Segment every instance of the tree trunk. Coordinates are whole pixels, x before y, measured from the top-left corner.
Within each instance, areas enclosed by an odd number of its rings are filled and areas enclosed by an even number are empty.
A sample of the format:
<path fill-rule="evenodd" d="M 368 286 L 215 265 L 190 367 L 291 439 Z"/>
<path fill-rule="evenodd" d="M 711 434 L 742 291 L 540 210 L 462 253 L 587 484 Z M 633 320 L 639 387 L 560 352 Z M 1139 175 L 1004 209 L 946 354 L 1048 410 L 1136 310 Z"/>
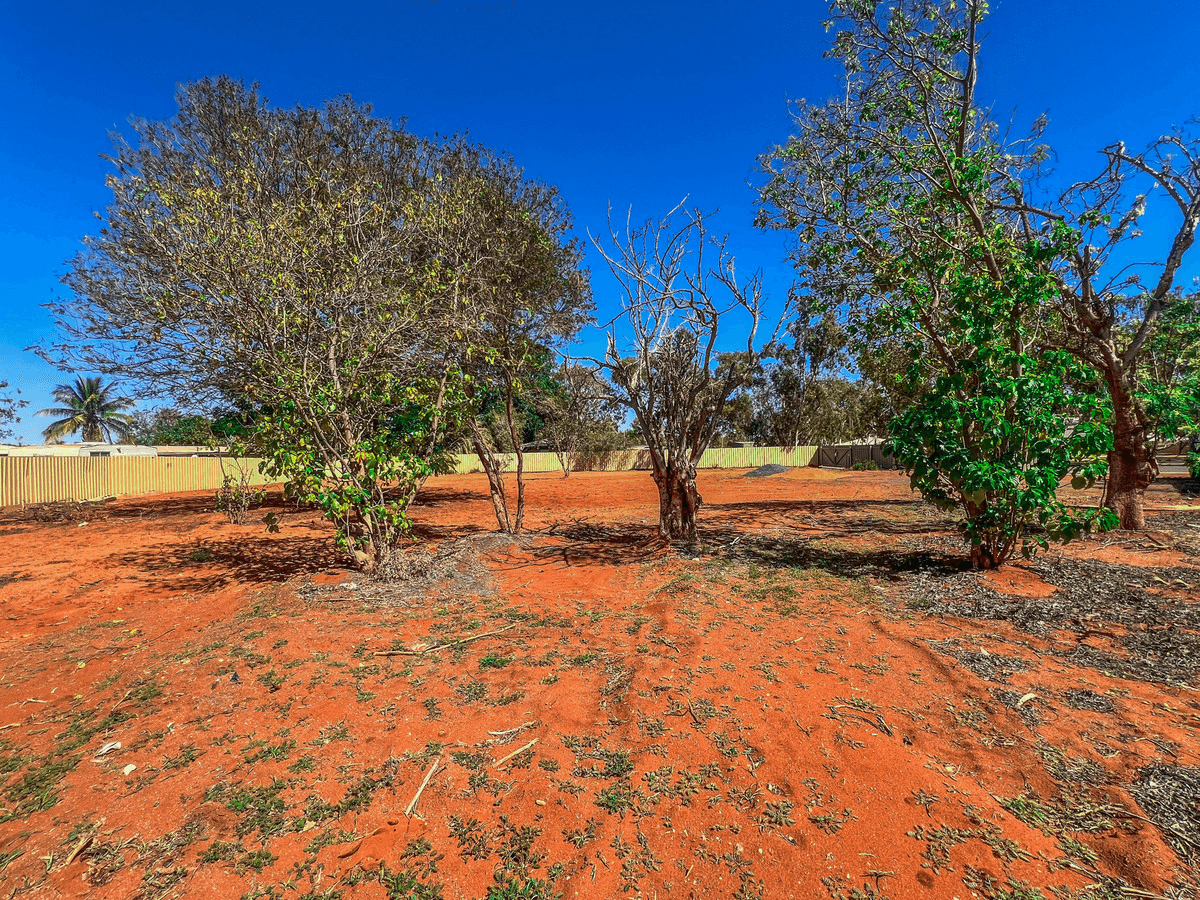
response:
<path fill-rule="evenodd" d="M 515 533 L 509 515 L 506 490 L 503 477 L 503 468 L 494 454 L 489 451 L 479 436 L 474 434 L 472 441 L 473 446 L 488 480 L 490 497 L 497 520 L 500 532 L 507 534 Z"/>
<path fill-rule="evenodd" d="M 1146 438 L 1146 428 L 1139 418 L 1135 397 L 1122 381 L 1110 379 L 1110 389 L 1113 406 L 1113 427 L 1114 445 L 1108 454 L 1109 471 L 1106 494 L 1107 504 L 1119 518 L 1119 527 L 1126 530 L 1145 530 L 1144 493 L 1157 474 L 1153 450 Z"/>
<path fill-rule="evenodd" d="M 972 539 L 970 543 L 970 561 L 973 569 L 982 570 L 990 570 L 999 568 L 1008 558 L 1003 558 L 998 546 L 995 537 L 985 532 L 980 538 L 978 544 Z M 978 520 L 986 513 L 986 503 L 980 503 L 964 498 L 963 506 L 967 520 L 973 522 Z"/>
<path fill-rule="evenodd" d="M 660 517 L 658 529 L 660 536 L 673 542 L 680 541 L 692 546 L 697 543 L 697 514 L 703 502 L 696 485 L 696 471 L 694 466 L 688 463 L 679 464 L 669 463 L 658 481 L 660 497 Z"/>
<path fill-rule="evenodd" d="M 519 533 L 523 527 L 525 504 L 524 458 L 515 418 L 515 385 L 513 379 L 506 374 L 505 378 L 506 392 L 506 414 L 509 432 L 516 460 L 517 507 L 512 527 L 507 533 Z"/>
<path fill-rule="evenodd" d="M 570 477 L 571 471 L 571 462 L 569 452 L 556 448 L 555 452 L 565 479 Z"/>
<path fill-rule="evenodd" d="M 981 570 L 999 569 L 1001 563 L 997 558 L 994 548 L 986 541 L 979 544 L 972 543 L 970 551 L 970 560 L 973 568 Z"/>
<path fill-rule="evenodd" d="M 1132 445 L 1117 443 L 1108 455 L 1109 467 L 1106 497 L 1108 506 L 1117 514 L 1120 529 L 1140 531 L 1145 529 L 1144 494 L 1152 479 L 1151 469 L 1145 448 L 1138 441 Z"/>
<path fill-rule="evenodd" d="M 380 561 L 378 552 L 373 542 L 369 540 L 362 545 L 351 550 L 351 554 L 358 569 L 366 575 L 371 575 L 376 569 Z"/>

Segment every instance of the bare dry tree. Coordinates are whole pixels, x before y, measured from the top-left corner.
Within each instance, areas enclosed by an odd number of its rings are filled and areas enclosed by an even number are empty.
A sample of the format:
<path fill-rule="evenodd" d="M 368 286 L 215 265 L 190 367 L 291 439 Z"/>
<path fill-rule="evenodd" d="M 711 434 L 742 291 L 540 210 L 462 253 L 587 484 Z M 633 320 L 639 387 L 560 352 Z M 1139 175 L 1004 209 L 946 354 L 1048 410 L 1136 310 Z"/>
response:
<path fill-rule="evenodd" d="M 1145 526 L 1143 494 L 1158 473 L 1155 457 L 1158 424 L 1142 398 L 1144 358 L 1167 305 L 1182 295 L 1177 281 L 1186 253 L 1193 247 L 1200 224 L 1200 137 L 1176 128 L 1135 153 L 1122 142 L 1103 149 L 1108 166 L 1098 177 L 1071 187 L 1058 202 L 1059 211 L 1041 211 L 1028 198 L 1028 192 L 1015 189 L 1011 207 L 1021 218 L 1023 230 L 1030 231 L 1042 222 L 1065 218 L 1082 229 L 1084 237 L 1061 276 L 1058 303 L 1062 314 L 1064 346 L 1096 371 L 1107 387 L 1112 403 L 1113 448 L 1110 453 L 1106 500 L 1120 518 L 1122 528 L 1142 530 Z M 1150 191 L 1161 193 L 1179 217 L 1173 231 L 1166 231 L 1165 252 L 1141 264 L 1119 265 L 1122 245 L 1140 236 Z M 1143 273 L 1148 269 L 1151 274 L 1148 284 Z"/>
<path fill-rule="evenodd" d="M 631 411 L 647 448 L 660 500 L 658 533 L 666 540 L 697 544 L 697 514 L 703 502 L 696 483 L 698 461 L 709 446 L 731 395 L 748 384 L 761 359 L 771 352 L 783 321 L 783 315 L 768 341 L 760 344 L 757 339 L 764 312 L 761 270 L 740 283 L 725 239 L 711 237 L 700 211 L 686 211 L 681 204 L 660 220 L 634 228 L 627 219 L 623 235 L 618 234 L 609 215 L 610 249 L 592 239 L 623 291 L 621 320 L 628 335 L 628 352 L 623 352 L 615 328 L 610 331 L 605 359 L 593 361 L 608 378 L 613 400 Z M 731 328 L 745 327 L 745 339 L 727 343 Z"/>
<path fill-rule="evenodd" d="M 544 421 L 543 433 L 552 446 L 565 477 L 569 477 L 583 455 L 593 451 L 611 449 L 621 436 L 617 433 L 618 417 L 607 384 L 593 367 L 578 364 L 567 360 L 556 370 L 547 390 L 538 395 L 537 408 Z"/>

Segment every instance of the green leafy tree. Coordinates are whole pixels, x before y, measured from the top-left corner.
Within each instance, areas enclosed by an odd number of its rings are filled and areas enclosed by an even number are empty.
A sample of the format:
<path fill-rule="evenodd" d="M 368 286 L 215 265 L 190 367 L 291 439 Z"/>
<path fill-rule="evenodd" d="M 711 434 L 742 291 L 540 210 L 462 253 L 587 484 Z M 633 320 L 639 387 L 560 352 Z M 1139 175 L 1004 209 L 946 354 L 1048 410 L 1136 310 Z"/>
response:
<path fill-rule="evenodd" d="M 124 411 L 133 407 L 134 402 L 130 397 L 116 396 L 114 384 L 104 385 L 101 377 L 79 377 L 71 384 L 57 386 L 52 395 L 60 406 L 39 410 L 34 415 L 59 417 L 41 432 L 46 442 L 61 442 L 63 438 L 77 434 L 86 442 L 115 442 L 129 435 L 135 423 L 133 417 Z"/>
<path fill-rule="evenodd" d="M 1044 256 L 1061 252 L 1061 247 L 1032 242 L 995 253 L 1004 262 L 999 283 L 985 271 L 961 265 L 954 256 L 911 261 L 898 272 L 909 281 L 896 287 L 897 304 L 882 308 L 872 327 L 899 334 L 910 351 L 909 381 L 929 388 L 889 424 L 892 437 L 887 448 L 911 473 L 912 484 L 929 502 L 962 512 L 959 528 L 969 544 L 972 564 L 985 570 L 1001 566 L 1019 552 L 1028 557 L 1053 541 L 1066 542 L 1095 527 L 1110 528 L 1117 522 L 1110 510 L 1078 510 L 1058 497 L 1061 482 L 1071 474 L 1073 487 L 1090 486 L 1107 469 L 1102 456 L 1112 445 L 1101 396 L 1071 391 L 1070 386 L 1089 372 L 1065 350 L 1029 351 L 1036 342 L 1036 312 L 1054 289 L 1053 279 L 1045 274 Z M 939 272 L 940 302 L 936 310 L 929 308 L 925 287 L 930 270 Z M 934 321 L 940 326 L 942 357 L 931 353 L 925 333 Z"/>
<path fill-rule="evenodd" d="M 140 411 L 133 414 L 133 424 L 127 438 L 136 444 L 154 446 L 206 446 L 214 441 L 213 419 L 205 415 L 183 412 L 173 406 L 151 410 Z"/>
<path fill-rule="evenodd" d="M 1004 209 L 995 174 L 1003 170 L 1017 184 L 1039 165 L 1040 151 L 1020 154 L 1002 142 L 995 126 L 974 104 L 976 32 L 984 6 L 969 1 L 963 6 L 902 2 L 886 10 L 870 2 L 834 3 L 834 55 L 846 64 L 846 95 L 822 106 L 802 105 L 795 116 L 801 133 L 763 161 L 770 177 L 763 189 L 763 223 L 798 230 L 795 258 L 805 287 L 827 308 L 850 311 L 850 336 L 860 360 L 886 346 L 885 370 L 902 361 L 895 395 L 905 402 L 890 425 L 891 452 L 911 471 L 913 486 L 935 503 L 959 508 L 973 563 L 985 569 L 1113 520 L 1105 511 L 1077 512 L 1058 497 L 1060 483 L 1071 473 L 1074 487 L 1086 486 L 1106 470 L 1097 456 L 1113 446 L 1103 419 L 1108 403 L 1071 388 L 1089 374 L 1059 342 L 1062 318 L 1055 315 L 1064 277 L 1085 236 L 1058 218 L 1041 228 Z"/>
<path fill-rule="evenodd" d="M 858 440 L 883 434 L 888 417 L 884 413 L 886 407 L 877 385 L 868 379 L 851 380 L 849 336 L 833 310 L 823 306 L 810 296 L 798 298 L 798 315 L 788 327 L 794 344 L 777 348 L 772 359 L 755 375 L 751 387 L 726 409 L 737 418 L 730 422 L 743 437 L 774 446 L 824 445 Z"/>
<path fill-rule="evenodd" d="M 93 370 L 136 378 L 143 393 L 194 406 L 240 397 L 256 412 L 254 428 L 233 442 L 233 451 L 264 457 L 267 474 L 287 481 L 295 498 L 316 504 L 335 525 L 337 542 L 368 572 L 397 549 L 408 528 L 407 508 L 424 478 L 444 463 L 447 433 L 460 425 L 465 404 L 464 337 L 469 331 L 468 286 L 478 270 L 458 261 L 452 224 L 471 194 L 451 194 L 457 163 L 447 146 L 426 141 L 344 97 L 315 108 L 273 109 L 255 88 L 224 77 L 181 86 L 178 115 L 165 122 L 135 122 L 133 142 L 116 137 L 106 225 L 71 264 L 65 281 L 74 296 L 53 306 L 64 340 L 41 351 L 52 360 L 85 360 Z"/>
<path fill-rule="evenodd" d="M 1155 421 L 1141 378 L 1143 356 L 1169 302 L 1200 223 L 1200 142 L 1183 129 L 1174 129 L 1136 153 L 1120 142 L 1104 149 L 1105 171 L 1050 198 L 1043 177 L 1045 119 L 1037 120 L 1028 138 L 1011 141 L 976 99 L 981 30 L 987 7 L 985 0 L 837 0 L 826 25 L 835 35 L 829 55 L 844 65 L 845 91 L 825 104 L 800 103 L 794 109 L 795 135 L 762 159 L 761 224 L 787 228 L 798 236 L 793 256 L 805 288 L 831 305 L 864 313 L 895 298 L 887 270 L 916 241 L 944 241 L 963 262 L 978 266 L 1001 284 L 1004 266 L 996 231 L 1028 241 L 1055 242 L 1060 251 L 1037 260 L 1055 287 L 1032 314 L 1046 325 L 1037 337 L 1044 347 L 1065 350 L 1090 369 L 1106 394 L 1114 443 L 1109 453 L 1108 497 L 1124 528 L 1144 527 L 1143 495 L 1153 475 Z M 1157 254 L 1139 250 L 1139 258 L 1155 260 L 1148 268 L 1124 265 L 1129 240 L 1138 237 L 1151 192 L 1163 200 L 1168 236 Z M 941 332 L 926 334 L 930 352 L 940 353 Z M 935 303 L 945 287 L 933 279 L 926 288 Z M 1060 225 L 1075 235 L 1068 244 L 1057 242 Z M 918 201 L 936 197 L 936 206 Z"/>

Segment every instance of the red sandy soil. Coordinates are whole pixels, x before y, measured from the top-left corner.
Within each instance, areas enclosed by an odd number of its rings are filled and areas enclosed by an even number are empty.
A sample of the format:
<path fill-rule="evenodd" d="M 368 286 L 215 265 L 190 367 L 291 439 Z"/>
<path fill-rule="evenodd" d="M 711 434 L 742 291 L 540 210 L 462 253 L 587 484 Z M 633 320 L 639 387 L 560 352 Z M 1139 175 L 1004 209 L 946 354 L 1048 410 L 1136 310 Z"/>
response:
<path fill-rule="evenodd" d="M 848 566 L 936 544 L 953 558 L 963 554 L 944 522 L 920 505 L 902 475 L 801 469 L 758 480 L 727 471 L 702 472 L 704 551 L 693 559 L 652 541 L 658 500 L 647 472 L 532 476 L 526 540 L 482 543 L 494 584 L 478 595 L 382 600 L 335 553 L 326 523 L 273 497 L 281 532 L 229 524 L 198 494 L 110 502 L 85 523 L 39 524 L 15 515 L 0 524 L 0 818 L 0 896 L 125 898 L 646 897 L 883 898 L 1066 897 L 1160 896 L 1196 878 L 1125 789 L 1148 762 L 1200 765 L 1200 706 L 1195 690 L 1116 678 L 1041 653 L 1049 644 L 1007 624 L 929 615 L 904 604 L 899 574 L 842 575 L 832 565 L 774 565 L 739 554 L 743 541 L 806 542 Z M 417 532 L 430 546 L 495 528 L 482 475 L 433 480 L 414 509 Z M 996 699 L 988 683 L 928 643 L 945 639 L 1028 662 L 1006 685 L 1039 714 L 1035 726 Z M 1053 552 L 1140 565 L 1195 565 L 1169 544 L 1106 539 Z M 1108 812 L 1093 830 L 1032 827 L 1009 810 L 1020 797 L 1049 809 Z M 1004 594 L 1042 597 L 1053 591 L 1024 563 L 979 577 Z M 1060 698 L 1073 687 L 1112 699 L 1110 713 L 1071 709 Z M 1063 766 L 1089 766 L 1100 775 L 1085 785 L 1062 780 Z M 1143 894 L 1097 893 L 1103 875 Z M 1177 492 L 1162 491 L 1151 505 L 1188 507 Z M 411 815 L 404 813 L 437 760 Z"/>

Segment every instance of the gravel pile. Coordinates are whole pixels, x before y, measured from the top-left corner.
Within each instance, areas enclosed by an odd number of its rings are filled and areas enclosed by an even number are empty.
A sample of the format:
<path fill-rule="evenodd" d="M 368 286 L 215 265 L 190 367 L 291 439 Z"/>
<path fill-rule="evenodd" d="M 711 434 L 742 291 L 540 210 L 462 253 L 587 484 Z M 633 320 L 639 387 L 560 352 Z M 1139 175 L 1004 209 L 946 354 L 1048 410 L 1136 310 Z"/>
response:
<path fill-rule="evenodd" d="M 785 473 L 791 470 L 789 467 L 778 464 L 766 464 L 744 474 L 743 477 L 767 477 Z"/>

